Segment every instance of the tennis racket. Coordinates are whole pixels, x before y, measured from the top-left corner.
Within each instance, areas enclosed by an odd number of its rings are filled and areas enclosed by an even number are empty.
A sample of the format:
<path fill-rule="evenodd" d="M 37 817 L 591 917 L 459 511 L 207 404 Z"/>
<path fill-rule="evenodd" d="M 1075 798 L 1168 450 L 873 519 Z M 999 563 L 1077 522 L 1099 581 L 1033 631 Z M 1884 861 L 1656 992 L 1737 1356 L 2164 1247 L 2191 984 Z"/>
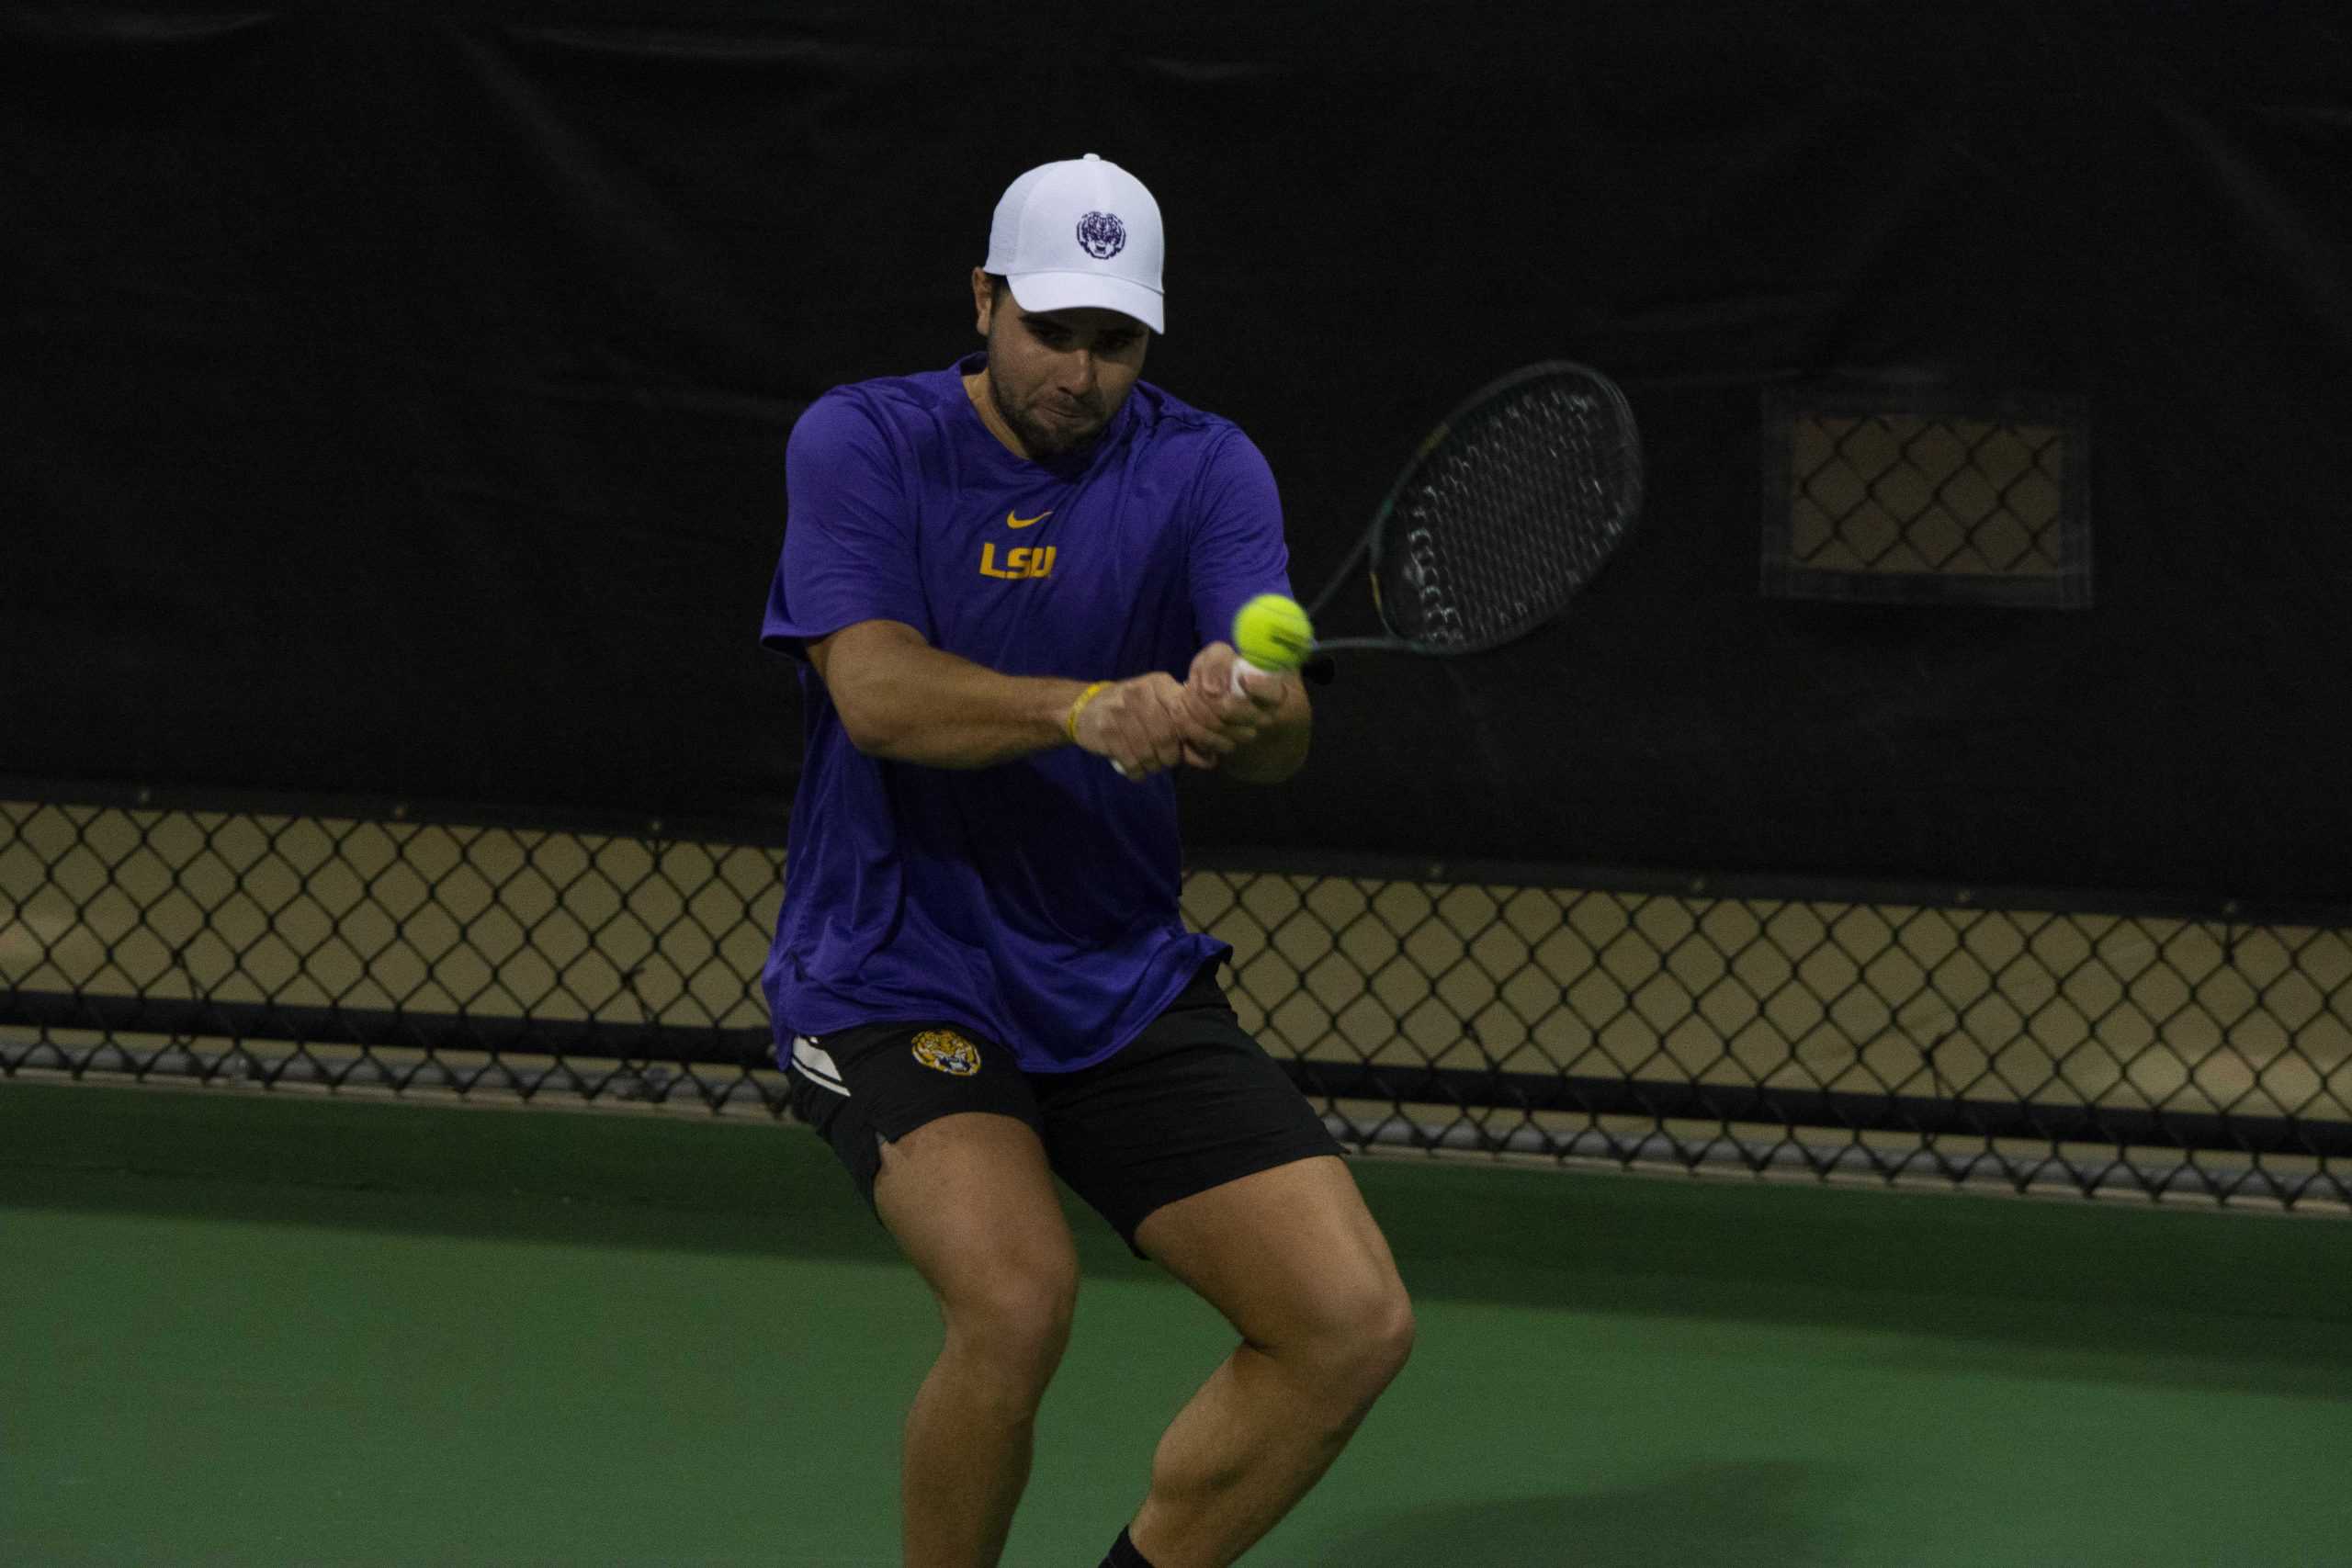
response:
<path fill-rule="evenodd" d="M 1313 680 L 1329 681 L 1333 650 L 1383 649 L 1433 656 L 1470 654 L 1500 647 L 1557 620 L 1612 556 L 1640 514 L 1644 469 L 1637 428 L 1623 392 L 1605 375 L 1581 365 L 1556 361 L 1530 365 L 1492 382 L 1465 400 L 1422 442 L 1381 502 L 1365 534 L 1306 612 L 1315 623 L 1367 556 L 1374 606 L 1385 635 L 1318 638 L 1302 670 Z"/>

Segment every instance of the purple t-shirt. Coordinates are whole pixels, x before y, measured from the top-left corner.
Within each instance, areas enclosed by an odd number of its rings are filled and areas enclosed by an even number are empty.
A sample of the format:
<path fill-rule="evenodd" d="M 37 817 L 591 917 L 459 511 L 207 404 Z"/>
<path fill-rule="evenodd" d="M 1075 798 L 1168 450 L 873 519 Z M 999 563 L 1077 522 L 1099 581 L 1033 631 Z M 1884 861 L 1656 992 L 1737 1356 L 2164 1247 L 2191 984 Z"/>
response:
<path fill-rule="evenodd" d="M 1237 426 L 1140 381 L 1091 448 L 1040 463 L 1014 457 L 983 425 L 960 379 L 985 361 L 976 354 L 951 368 L 834 388 L 795 424 L 786 450 L 789 521 L 761 634 L 763 646 L 802 656 L 802 645 L 860 621 L 886 619 L 911 625 L 933 645 L 1001 673 L 1108 681 L 1161 670 L 1182 681 L 1202 645 L 1228 636 L 1234 612 L 1257 592 L 1289 592 L 1277 489 L 1262 455 Z M 956 1022 L 1011 1047 L 1025 1071 L 1069 1071 L 1100 1061 L 1130 1042 L 1226 944 L 1187 929 L 1180 909 L 1181 857 L 1173 774 L 1129 783 L 1095 754 L 1067 746 L 982 770 L 949 770 L 882 761 L 854 749 L 821 680 L 803 662 L 806 760 L 791 818 L 785 895 L 763 981 L 782 1055 L 793 1038 L 881 1021 Z"/>

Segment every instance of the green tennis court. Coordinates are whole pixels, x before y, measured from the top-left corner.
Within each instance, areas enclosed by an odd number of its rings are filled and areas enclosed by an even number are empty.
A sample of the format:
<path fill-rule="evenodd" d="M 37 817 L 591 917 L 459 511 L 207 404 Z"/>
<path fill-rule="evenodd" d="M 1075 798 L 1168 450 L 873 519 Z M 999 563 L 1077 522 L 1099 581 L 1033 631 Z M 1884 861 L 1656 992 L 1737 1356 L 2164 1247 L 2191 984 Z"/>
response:
<path fill-rule="evenodd" d="M 759 1563 L 894 1566 L 898 1423 L 935 1348 L 934 1310 L 812 1136 L 762 1121 L 394 1104 L 283 1093 L 164 1091 L 15 1082 L 0 1093 L 0 1560 L 13 1563 Z M 1246 1561 L 1271 1568 L 1427 1564 L 2327 1564 L 2352 1561 L 2352 1229 L 2336 1220 L 1360 1158 L 1353 1165 L 1420 1306 L 1417 1357 L 1327 1482 Z M 1222 1324 L 1080 1214 L 1086 1280 L 1074 1343 L 1042 1417 L 1037 1464 L 1007 1563 L 1090 1568 L 1136 1503 L 1159 1427 L 1229 1346 Z"/>

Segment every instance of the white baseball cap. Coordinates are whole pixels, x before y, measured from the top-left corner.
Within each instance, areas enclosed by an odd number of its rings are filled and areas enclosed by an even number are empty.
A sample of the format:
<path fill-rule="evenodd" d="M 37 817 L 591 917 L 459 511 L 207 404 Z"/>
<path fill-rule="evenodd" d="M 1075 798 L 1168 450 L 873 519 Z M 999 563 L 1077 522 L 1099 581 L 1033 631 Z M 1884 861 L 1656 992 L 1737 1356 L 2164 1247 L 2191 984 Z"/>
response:
<path fill-rule="evenodd" d="M 1155 333 L 1163 333 L 1163 237 L 1159 206 L 1147 188 L 1124 169 L 1089 152 L 1082 158 L 1046 164 L 1023 173 L 1007 188 L 995 209 L 985 271 L 1005 276 L 1024 310 L 1049 311 L 1080 307 L 1103 307 L 1136 319 Z"/>

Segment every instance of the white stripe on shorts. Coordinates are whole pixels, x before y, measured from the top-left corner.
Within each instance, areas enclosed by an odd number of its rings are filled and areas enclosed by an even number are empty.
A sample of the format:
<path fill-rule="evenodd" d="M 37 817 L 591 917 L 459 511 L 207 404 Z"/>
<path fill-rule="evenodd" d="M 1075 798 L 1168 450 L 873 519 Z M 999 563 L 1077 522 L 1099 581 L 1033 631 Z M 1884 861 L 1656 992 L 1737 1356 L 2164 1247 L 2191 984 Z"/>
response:
<path fill-rule="evenodd" d="M 851 1093 L 834 1059 L 818 1045 L 814 1036 L 795 1036 L 792 1058 L 793 1065 L 812 1081 L 845 1098 L 850 1097 Z"/>

